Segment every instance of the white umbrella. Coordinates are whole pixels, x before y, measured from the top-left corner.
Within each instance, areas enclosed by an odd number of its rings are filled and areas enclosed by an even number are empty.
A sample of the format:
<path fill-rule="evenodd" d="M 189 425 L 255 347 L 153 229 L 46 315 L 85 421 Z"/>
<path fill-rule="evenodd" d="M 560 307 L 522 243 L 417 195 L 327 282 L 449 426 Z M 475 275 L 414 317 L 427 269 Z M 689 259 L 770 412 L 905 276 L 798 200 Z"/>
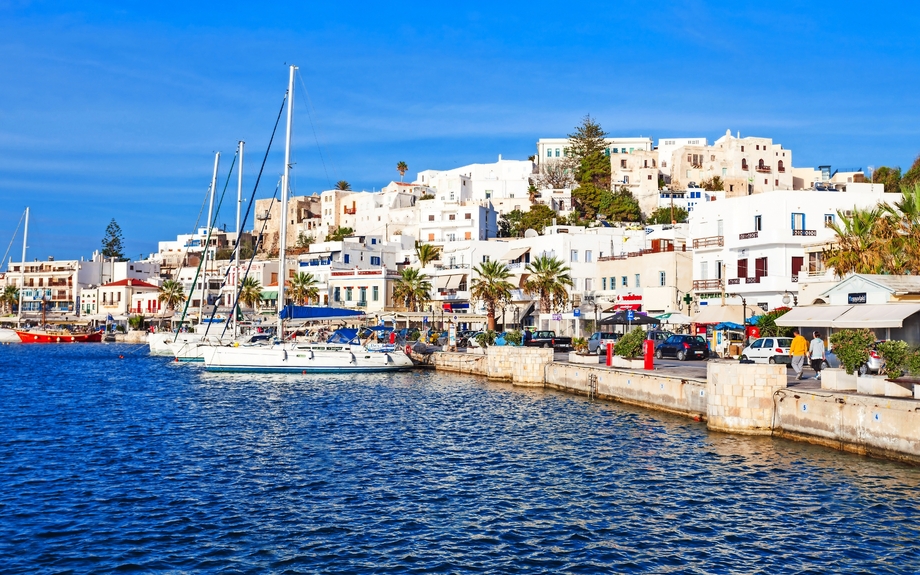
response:
<path fill-rule="evenodd" d="M 677 325 L 687 325 L 693 322 L 693 318 L 678 312 L 670 312 L 656 317 L 664 324 Z"/>

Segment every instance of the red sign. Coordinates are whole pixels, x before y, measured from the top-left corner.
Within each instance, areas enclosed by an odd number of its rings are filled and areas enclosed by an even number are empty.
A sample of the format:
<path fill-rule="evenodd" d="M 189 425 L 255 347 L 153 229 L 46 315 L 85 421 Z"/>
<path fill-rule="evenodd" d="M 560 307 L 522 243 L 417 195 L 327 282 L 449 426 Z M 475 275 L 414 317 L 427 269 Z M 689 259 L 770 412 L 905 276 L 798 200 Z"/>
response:
<path fill-rule="evenodd" d="M 626 310 L 641 311 L 642 303 L 618 303 L 613 306 L 613 311 L 621 311 Z"/>
<path fill-rule="evenodd" d="M 747 326 L 746 331 L 746 335 L 755 339 L 760 337 L 760 332 L 758 326 Z"/>

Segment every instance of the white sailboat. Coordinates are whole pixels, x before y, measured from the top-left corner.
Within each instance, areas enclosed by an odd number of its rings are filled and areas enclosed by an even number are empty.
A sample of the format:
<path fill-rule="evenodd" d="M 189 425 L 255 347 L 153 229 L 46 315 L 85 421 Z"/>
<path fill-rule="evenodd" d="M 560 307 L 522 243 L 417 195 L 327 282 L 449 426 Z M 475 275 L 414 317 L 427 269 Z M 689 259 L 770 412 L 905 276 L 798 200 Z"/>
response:
<path fill-rule="evenodd" d="M 367 345 L 354 338 L 340 343 L 331 342 L 317 343 L 284 342 L 284 315 L 279 308 L 278 333 L 282 342 L 270 345 L 237 344 L 230 346 L 199 346 L 198 350 L 203 357 L 205 368 L 209 371 L 238 372 L 269 372 L 310 373 L 348 372 L 378 372 L 411 369 L 414 365 L 405 350 L 394 344 L 379 344 Z M 295 66 L 291 66 L 287 96 L 287 119 L 286 142 L 281 195 L 281 213 L 286 215 L 289 195 L 291 139 Z M 286 278 L 286 217 L 281 217 L 279 234 L 280 247 L 278 306 L 283 307 Z"/>
<path fill-rule="evenodd" d="M 17 310 L 17 326 L 21 325 L 22 309 L 23 291 L 25 280 L 25 267 L 27 243 L 29 214 L 29 207 L 26 207 L 24 215 L 24 223 L 25 221 L 23 241 L 20 278 L 19 285 L 19 294 Z M 15 343 L 20 343 L 21 339 L 15 330 L 6 328 L 0 328 L 0 344 Z"/>

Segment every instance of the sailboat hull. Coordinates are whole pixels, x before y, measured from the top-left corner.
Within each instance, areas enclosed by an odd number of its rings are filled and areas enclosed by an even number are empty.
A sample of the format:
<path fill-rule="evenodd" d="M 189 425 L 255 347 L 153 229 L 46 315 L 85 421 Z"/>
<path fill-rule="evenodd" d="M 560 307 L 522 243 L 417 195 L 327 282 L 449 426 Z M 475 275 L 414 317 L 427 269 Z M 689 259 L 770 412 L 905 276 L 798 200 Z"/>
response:
<path fill-rule="evenodd" d="M 206 370 L 218 372 L 273 373 L 358 373 L 400 371 L 412 369 L 414 365 L 412 361 L 403 351 L 396 349 L 389 351 L 369 351 L 362 346 L 313 344 L 287 344 L 271 346 L 251 346 L 201 348 Z"/>

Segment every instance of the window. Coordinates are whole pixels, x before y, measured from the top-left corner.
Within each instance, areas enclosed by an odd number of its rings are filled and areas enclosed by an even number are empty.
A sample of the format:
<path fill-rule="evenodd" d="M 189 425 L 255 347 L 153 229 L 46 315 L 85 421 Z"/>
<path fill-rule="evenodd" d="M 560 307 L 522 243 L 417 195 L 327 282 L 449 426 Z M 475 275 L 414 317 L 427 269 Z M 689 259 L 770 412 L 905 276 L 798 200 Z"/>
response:
<path fill-rule="evenodd" d="M 718 260 L 715 263 L 715 273 L 716 279 L 721 280 L 722 278 L 722 274 L 723 262 Z"/>
<path fill-rule="evenodd" d="M 585 291 L 592 291 L 593 289 L 593 278 L 586 278 L 584 281 L 585 285 L 584 286 Z"/>
<path fill-rule="evenodd" d="M 551 148 L 547 148 L 547 157 L 550 158 L 552 157 L 552 150 Z"/>
<path fill-rule="evenodd" d="M 779 181 L 777 178 L 775 181 L 775 186 L 779 186 Z"/>
<path fill-rule="evenodd" d="M 791 228 L 794 230 L 805 230 L 805 213 L 791 213 Z"/>
<path fill-rule="evenodd" d="M 744 146 L 742 144 L 741 148 L 741 152 L 744 152 L 745 150 Z"/>
<path fill-rule="evenodd" d="M 350 263 L 350 255 L 346 253 L 343 257 L 343 262 L 346 264 Z"/>
<path fill-rule="evenodd" d="M 621 279 L 621 283 L 622 287 L 628 287 L 628 280 L 627 276 L 622 276 Z"/>
<path fill-rule="evenodd" d="M 605 277 L 602 278 L 602 290 L 606 290 L 607 288 L 607 278 Z"/>
<path fill-rule="evenodd" d="M 435 216 L 432 214 L 428 216 L 428 221 L 433 221 L 435 220 Z"/>
<path fill-rule="evenodd" d="M 627 167 L 627 161 L 626 159 L 622 159 L 620 163 L 621 164 L 621 168 L 624 169 Z"/>
<path fill-rule="evenodd" d="M 623 182 L 624 184 L 628 184 L 629 182 L 629 177 L 628 175 L 624 175 L 623 178 Z"/>
<path fill-rule="evenodd" d="M 379 301 L 379 287 L 377 286 L 373 286 L 372 289 L 372 301 Z"/>
<path fill-rule="evenodd" d="M 616 288 L 616 282 L 614 277 L 610 277 L 609 280 L 610 289 L 613 290 L 617 289 Z"/>
<path fill-rule="evenodd" d="M 700 263 L 700 279 L 705 280 L 709 279 L 708 276 L 708 262 L 704 261 Z"/>
<path fill-rule="evenodd" d="M 471 232 L 465 232 L 464 240 L 471 240 Z"/>
<path fill-rule="evenodd" d="M 727 176 L 727 168 L 722 167 L 722 175 L 723 177 Z"/>
<path fill-rule="evenodd" d="M 648 180 L 652 180 L 653 179 L 651 174 L 650 173 L 647 177 Z"/>
<path fill-rule="evenodd" d="M 555 151 L 555 157 L 560 157 L 561 150 L 558 148 L 556 148 Z"/>
<path fill-rule="evenodd" d="M 760 215 L 755 215 L 754 218 L 754 231 L 758 231 L 758 232 L 762 230 L 762 216 Z"/>
<path fill-rule="evenodd" d="M 800 256 L 793 256 L 791 259 L 791 272 L 793 278 L 797 278 L 800 272 L 804 265 L 804 257 Z"/>
<path fill-rule="evenodd" d="M 640 274 L 635 274 L 634 279 L 635 277 L 635 282 L 634 287 L 638 288 L 641 287 L 640 284 Z"/>
<path fill-rule="evenodd" d="M 334 290 L 333 297 L 333 301 L 341 301 L 341 288 L 339 287 L 335 287 Z"/>
<path fill-rule="evenodd" d="M 576 250 L 571 250 L 570 255 L 570 261 L 573 262 L 578 262 L 578 251 Z"/>
<path fill-rule="evenodd" d="M 587 263 L 591 263 L 593 260 L 593 254 L 592 250 L 586 250 L 585 253 L 585 260 L 583 260 Z"/>
<path fill-rule="evenodd" d="M 376 245 L 377 241 L 376 238 L 371 238 L 371 243 L 372 245 Z"/>
<path fill-rule="evenodd" d="M 456 219 L 456 215 L 454 214 L 449 214 L 448 219 L 450 220 L 448 221 L 453 221 Z"/>
<path fill-rule="evenodd" d="M 353 288 L 351 287 L 346 287 L 346 301 L 352 301 L 353 292 Z"/>
<path fill-rule="evenodd" d="M 662 286 L 666 286 L 666 272 L 662 271 L 660 272 L 659 273 L 659 286 L 664 287 Z"/>
<path fill-rule="evenodd" d="M 742 159 L 741 168 L 743 170 L 748 170 L 748 167 L 746 159 Z"/>
<path fill-rule="evenodd" d="M 746 258 L 744 259 L 739 259 L 737 263 L 737 276 L 740 280 L 740 278 L 746 278 L 748 274 L 748 262 Z"/>
<path fill-rule="evenodd" d="M 824 223 L 825 227 L 831 227 L 835 222 L 835 215 L 833 214 L 825 214 L 824 217 Z"/>
<path fill-rule="evenodd" d="M 428 236 L 428 241 L 434 241 L 435 237 L 435 234 L 433 233 L 429 233 Z"/>
<path fill-rule="evenodd" d="M 360 287 L 359 290 L 359 303 L 361 303 L 366 304 L 367 300 L 367 288 L 365 287 Z"/>
<path fill-rule="evenodd" d="M 768 275 L 767 261 L 767 257 L 763 257 L 755 259 L 755 277 L 760 278 Z"/>
<path fill-rule="evenodd" d="M 471 220 L 471 213 L 467 213 L 464 215 L 464 219 L 469 220 Z"/>
<path fill-rule="evenodd" d="M 370 264 L 372 265 L 379 266 L 381 262 L 381 258 L 378 256 L 371 256 L 370 259 Z"/>
<path fill-rule="evenodd" d="M 482 258 L 482 263 L 485 263 L 490 261 L 490 257 L 487 255 L 483 255 Z"/>

